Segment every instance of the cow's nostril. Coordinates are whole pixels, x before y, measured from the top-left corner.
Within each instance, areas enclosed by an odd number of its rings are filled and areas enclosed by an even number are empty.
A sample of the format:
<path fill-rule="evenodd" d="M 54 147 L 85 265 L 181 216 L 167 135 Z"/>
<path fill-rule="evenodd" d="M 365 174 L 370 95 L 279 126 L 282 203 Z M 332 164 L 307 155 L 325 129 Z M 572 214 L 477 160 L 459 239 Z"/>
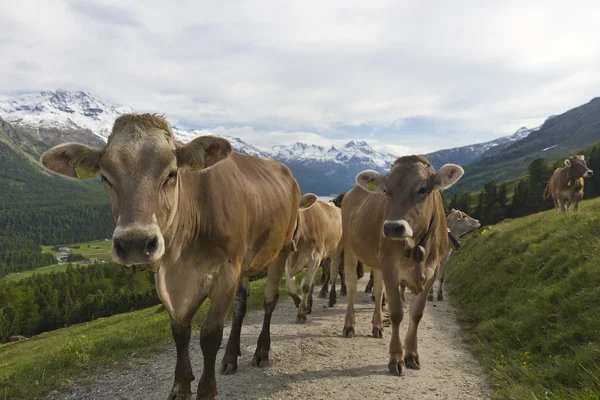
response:
<path fill-rule="evenodd" d="M 155 235 L 147 240 L 144 251 L 144 255 L 148 256 L 154 253 L 156 250 L 158 246 L 158 239 Z"/>
<path fill-rule="evenodd" d="M 400 224 L 394 228 L 396 229 L 394 230 L 396 235 L 401 237 L 404 236 L 406 229 L 404 225 L 405 224 Z"/>
<path fill-rule="evenodd" d="M 123 259 L 125 258 L 125 251 L 123 241 L 118 239 L 114 239 L 114 244 L 113 242 L 115 252 L 118 258 Z"/>

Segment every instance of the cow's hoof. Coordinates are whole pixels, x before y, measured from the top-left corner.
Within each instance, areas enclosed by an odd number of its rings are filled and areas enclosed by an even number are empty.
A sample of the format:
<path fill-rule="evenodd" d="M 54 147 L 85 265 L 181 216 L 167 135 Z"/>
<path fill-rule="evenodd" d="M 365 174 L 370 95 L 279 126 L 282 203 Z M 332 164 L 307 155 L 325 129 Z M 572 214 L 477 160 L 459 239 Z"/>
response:
<path fill-rule="evenodd" d="M 342 287 L 340 290 L 340 295 L 345 296 L 347 295 L 347 291 L 346 287 Z"/>
<path fill-rule="evenodd" d="M 406 367 L 411 369 L 418 370 L 420 369 L 419 356 L 414 354 L 407 354 L 404 359 Z"/>
<path fill-rule="evenodd" d="M 324 290 L 320 291 L 319 296 L 319 297 L 324 299 L 327 298 L 328 291 L 322 291 Z"/>
<path fill-rule="evenodd" d="M 220 369 L 220 374 L 223 375 L 232 375 L 236 373 L 238 367 L 237 363 L 222 363 Z"/>
<path fill-rule="evenodd" d="M 263 368 L 269 365 L 269 361 L 268 356 L 264 357 L 266 356 L 261 357 L 260 355 L 255 354 L 251 363 L 252 366 L 256 367 Z"/>
<path fill-rule="evenodd" d="M 443 294 L 439 293 L 441 294 L 438 294 L 437 299 L 439 301 L 443 301 Z"/>
<path fill-rule="evenodd" d="M 187 393 L 178 392 L 176 391 L 172 391 L 167 399 L 168 400 L 191 400 L 192 398 L 192 394 L 191 392 Z"/>
<path fill-rule="evenodd" d="M 354 337 L 355 332 L 353 327 L 344 327 L 343 332 L 343 337 L 347 338 L 351 338 Z"/>
<path fill-rule="evenodd" d="M 373 327 L 372 334 L 374 338 L 383 338 L 383 328 L 375 327 Z"/>
<path fill-rule="evenodd" d="M 297 307 L 298 309 L 301 302 L 301 300 L 299 296 L 296 295 L 292 296 L 296 309 Z"/>
<path fill-rule="evenodd" d="M 404 367 L 402 363 L 396 362 L 392 362 L 388 364 L 388 369 L 391 375 L 396 376 L 405 376 Z"/>
<path fill-rule="evenodd" d="M 305 324 L 307 320 L 307 319 L 306 315 L 297 315 L 296 323 L 301 324 Z"/>

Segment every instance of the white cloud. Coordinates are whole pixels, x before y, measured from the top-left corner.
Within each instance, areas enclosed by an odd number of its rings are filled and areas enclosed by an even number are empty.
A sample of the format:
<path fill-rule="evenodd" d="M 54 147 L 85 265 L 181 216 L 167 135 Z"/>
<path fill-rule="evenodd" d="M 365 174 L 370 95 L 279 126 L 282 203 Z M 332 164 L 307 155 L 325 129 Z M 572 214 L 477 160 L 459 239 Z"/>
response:
<path fill-rule="evenodd" d="M 54 1 L 33 0 L 29 2 L 5 2 L 0 20 L 0 51 L 7 56 L 0 66 L 0 94 L 58 88 L 87 90 L 102 97 L 140 110 L 165 113 L 171 120 L 211 129 L 222 127 L 251 127 L 257 140 L 323 140 L 333 142 L 365 137 L 370 144 L 399 151 L 451 147 L 507 135 L 523 125 L 536 126 L 549 115 L 563 112 L 600 94 L 597 66 L 600 62 L 600 26 L 597 22 L 600 5 L 593 1 L 559 2 L 509 0 L 499 3 L 475 1 L 448 2 L 328 1 L 282 2 L 278 1 L 166 2 L 155 0 L 139 3 L 110 0 L 84 1 Z M 429 123 L 405 124 L 410 119 L 421 118 Z"/>

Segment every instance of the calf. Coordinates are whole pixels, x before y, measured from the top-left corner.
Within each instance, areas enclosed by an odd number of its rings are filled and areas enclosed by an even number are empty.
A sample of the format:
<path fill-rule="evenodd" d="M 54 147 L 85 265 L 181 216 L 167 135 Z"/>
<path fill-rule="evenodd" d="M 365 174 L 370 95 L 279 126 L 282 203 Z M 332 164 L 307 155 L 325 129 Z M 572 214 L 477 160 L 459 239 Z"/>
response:
<path fill-rule="evenodd" d="M 440 191 L 452 186 L 465 173 L 461 167 L 451 164 L 443 165 L 437 173 L 425 157 L 417 156 L 407 156 L 396 159 L 387 176 L 374 171 L 364 171 L 356 177 L 357 185 L 346 194 L 342 202 L 342 213 L 344 261 L 348 290 L 348 304 L 343 332 L 344 337 L 354 337 L 355 329 L 354 299 L 356 291 L 356 264 L 359 260 L 374 269 L 376 302 L 373 320 L 373 336 L 381 337 L 383 326 L 381 311 L 382 289 L 380 275 L 385 287 L 392 330 L 388 368 L 392 375 L 403 375 L 405 367 L 419 369 L 420 363 L 417 346 L 417 331 L 429 293 L 435 280 L 444 254 L 448 246 L 448 234 L 446 220 Z M 404 346 L 400 339 L 399 325 L 404 315 L 404 303 L 399 290 L 400 284 L 404 284 L 415 294 L 410 307 L 410 320 Z M 332 275 L 338 264 L 339 251 L 332 258 Z"/>
<path fill-rule="evenodd" d="M 300 202 L 299 186 L 288 168 L 279 162 L 235 153 L 227 140 L 210 136 L 199 137 L 185 145 L 175 141 L 171 128 L 162 117 L 149 114 L 126 114 L 116 120 L 106 146 L 101 150 L 74 143 L 62 144 L 47 151 L 40 161 L 49 169 L 69 177 L 83 179 L 100 176 L 108 193 L 116 226 L 113 236 L 112 256 L 116 262 L 125 265 L 145 265 L 155 273 L 156 290 L 170 317 L 171 327 L 177 351 L 174 382 L 168 399 L 190 399 L 193 376 L 189 355 L 192 317 L 203 302 L 210 297 L 210 308 L 200 330 L 200 341 L 204 366 L 197 390 L 197 398 L 215 398 L 217 391 L 215 375 L 216 356 L 221 344 L 225 317 L 234 302 L 232 328 L 221 366 L 221 374 L 235 373 L 240 352 L 240 333 L 246 309 L 249 276 L 268 267 L 268 276 L 264 296 L 264 321 L 252 364 L 261 367 L 267 365 L 269 360 L 271 317 L 279 296 L 279 284 L 292 243 Z"/>
<path fill-rule="evenodd" d="M 287 290 L 298 308 L 297 323 L 306 323 L 306 315 L 312 312 L 312 298 L 316 273 L 322 260 L 330 257 L 337 247 L 342 235 L 341 216 L 341 210 L 334 204 L 321 201 L 313 194 L 307 194 L 302 197 L 299 215 L 299 229 L 297 233 L 297 251 L 290 254 L 287 260 L 285 269 Z M 296 292 L 295 276 L 306 268 L 306 274 L 301 285 L 303 295 L 301 300 Z"/>
<path fill-rule="evenodd" d="M 583 155 L 575 155 L 564 160 L 565 167 L 556 169 L 546 187 L 543 196 L 545 200 L 552 195 L 555 210 L 566 212 L 572 203 L 574 211 L 577 211 L 579 203 L 583 197 L 584 179 L 592 177 L 593 171 L 587 167 L 585 159 Z"/>

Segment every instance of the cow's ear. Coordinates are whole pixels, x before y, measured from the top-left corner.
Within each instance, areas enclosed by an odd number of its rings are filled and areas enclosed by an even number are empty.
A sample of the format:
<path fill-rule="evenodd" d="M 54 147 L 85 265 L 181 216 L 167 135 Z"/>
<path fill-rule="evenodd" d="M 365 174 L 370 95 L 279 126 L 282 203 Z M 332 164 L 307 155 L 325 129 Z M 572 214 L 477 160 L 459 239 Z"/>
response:
<path fill-rule="evenodd" d="M 47 169 L 68 177 L 82 179 L 86 179 L 94 177 L 99 169 L 99 163 L 104 150 L 92 148 L 78 143 L 66 143 L 54 147 L 48 150 L 41 156 L 40 161 Z"/>
<path fill-rule="evenodd" d="M 565 166 L 567 167 L 571 167 L 571 160 L 569 159 L 565 159 L 564 162 Z"/>
<path fill-rule="evenodd" d="M 299 207 L 301 209 L 305 209 L 310 207 L 316 202 L 318 198 L 315 194 L 309 193 L 304 195 L 303 195 L 300 200 Z"/>
<path fill-rule="evenodd" d="M 357 185 L 365 190 L 370 192 L 381 193 L 385 193 L 385 177 L 377 171 L 371 170 L 367 170 L 362 172 L 357 175 L 355 180 Z"/>
<path fill-rule="evenodd" d="M 213 136 L 202 136 L 195 139 L 191 142 L 185 145 L 179 147 L 174 151 L 177 159 L 178 167 L 186 167 L 195 170 L 201 170 L 210 167 L 219 162 L 229 157 L 233 150 L 231 144 L 225 139 Z"/>
<path fill-rule="evenodd" d="M 438 190 L 444 190 L 450 187 L 454 184 L 463 176 L 464 172 L 463 168 L 457 165 L 453 164 L 446 164 L 440 168 L 440 170 L 433 176 L 433 189 Z"/>

